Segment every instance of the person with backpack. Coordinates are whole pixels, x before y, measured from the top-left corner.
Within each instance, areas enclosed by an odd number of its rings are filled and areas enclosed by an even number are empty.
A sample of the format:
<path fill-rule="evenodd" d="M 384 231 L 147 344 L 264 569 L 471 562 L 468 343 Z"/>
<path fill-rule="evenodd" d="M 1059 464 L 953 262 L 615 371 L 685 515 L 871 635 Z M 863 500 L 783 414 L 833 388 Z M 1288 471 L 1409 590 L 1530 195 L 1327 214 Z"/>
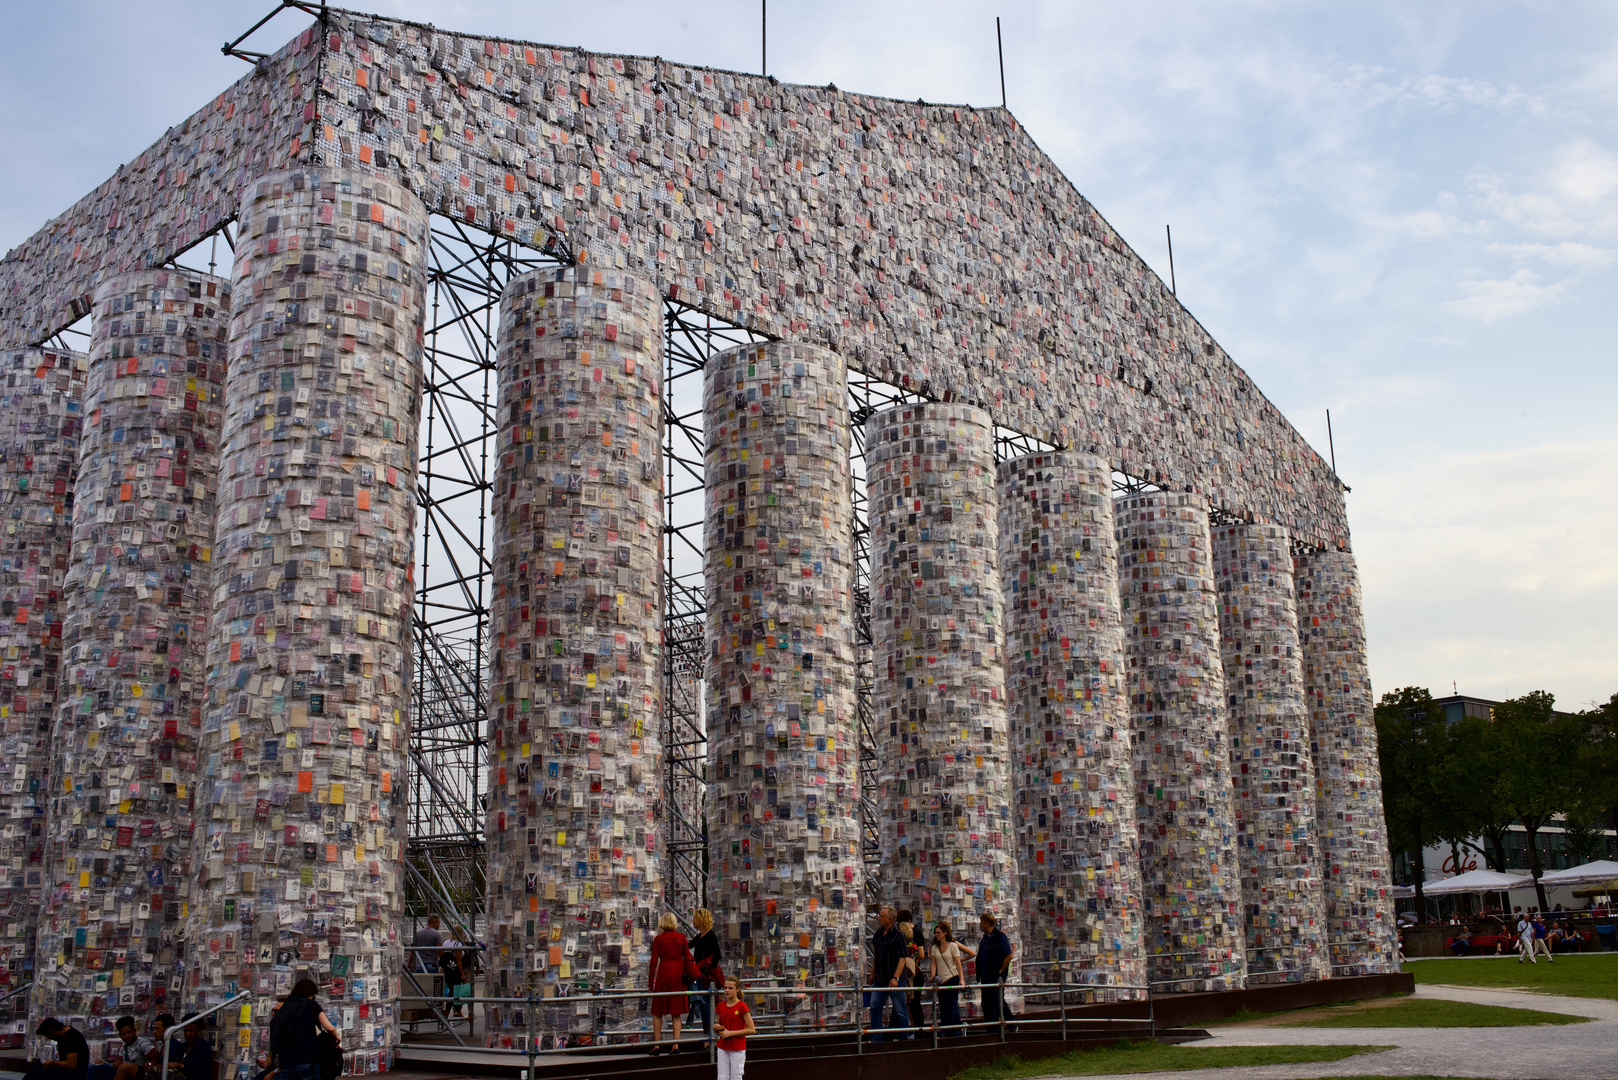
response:
<path fill-rule="evenodd" d="M 467 981 L 462 970 L 463 954 L 460 941 L 455 933 L 451 932 L 442 942 L 443 946 L 439 954 L 439 973 L 442 979 L 445 997 L 443 1009 L 446 1016 L 454 1016 L 459 1009 L 456 1000 L 459 984 Z"/>
<path fill-rule="evenodd" d="M 270 1046 L 278 1072 L 278 1080 L 327 1080 L 323 1066 L 331 1048 L 330 1042 L 323 1050 L 319 1036 L 322 1031 L 337 1039 L 337 1030 L 328 1018 L 322 1005 L 315 998 L 319 988 L 313 980 L 304 977 L 295 983 L 290 994 L 275 1010 L 270 1023 Z"/>

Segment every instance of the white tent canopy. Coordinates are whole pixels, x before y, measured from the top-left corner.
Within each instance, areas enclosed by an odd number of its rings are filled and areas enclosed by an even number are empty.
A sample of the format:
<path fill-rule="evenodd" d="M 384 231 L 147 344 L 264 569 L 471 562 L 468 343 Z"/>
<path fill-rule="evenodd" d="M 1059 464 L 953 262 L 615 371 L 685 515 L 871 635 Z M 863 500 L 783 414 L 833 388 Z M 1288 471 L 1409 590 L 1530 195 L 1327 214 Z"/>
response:
<path fill-rule="evenodd" d="M 1480 869 L 1446 879 L 1423 884 L 1424 896 L 1487 893 L 1531 886 L 1533 882 L 1532 876 L 1515 875 Z"/>
<path fill-rule="evenodd" d="M 1562 870 L 1544 873 L 1539 881 L 1547 887 L 1567 886 L 1604 883 L 1618 878 L 1618 863 L 1610 860 L 1600 860 Z"/>

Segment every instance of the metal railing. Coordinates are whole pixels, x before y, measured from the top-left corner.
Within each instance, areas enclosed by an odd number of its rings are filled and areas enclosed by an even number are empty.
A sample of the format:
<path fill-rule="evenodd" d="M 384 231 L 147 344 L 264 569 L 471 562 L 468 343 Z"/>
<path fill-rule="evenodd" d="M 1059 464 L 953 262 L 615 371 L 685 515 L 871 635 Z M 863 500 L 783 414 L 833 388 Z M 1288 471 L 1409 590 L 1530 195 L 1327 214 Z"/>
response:
<path fill-rule="evenodd" d="M 1212 973 L 1208 972 L 1165 979 L 1159 978 L 1149 978 L 1150 986 L 1155 990 L 1165 987 L 1173 987 L 1188 984 L 1213 984 L 1233 978 L 1245 982 L 1245 955 L 1243 957 L 1240 970 Z M 1238 963 L 1234 960 L 1219 960 L 1208 957 L 1204 950 L 1169 952 L 1150 952 L 1146 958 L 1149 971 L 1155 962 L 1160 962 L 1165 959 L 1172 961 L 1184 958 L 1194 958 L 1209 966 Z M 1209 988 L 1205 986 L 1200 988 L 1193 988 L 1192 992 Z M 1219 989 L 1240 988 L 1226 985 Z"/>
<path fill-rule="evenodd" d="M 833 1034 L 854 1035 L 857 1054 L 863 1054 L 865 1044 L 895 1037 L 907 1040 L 928 1035 L 934 1047 L 953 1034 L 992 1033 L 1005 1042 L 1009 1028 L 1057 1027 L 1065 1041 L 1072 1024 L 1099 1019 L 1092 1016 L 1069 1016 L 1073 1007 L 1097 1004 L 1081 999 L 1098 991 L 1118 991 L 1141 994 L 1148 1009 L 1145 1017 L 1102 1018 L 1108 1025 L 1135 1024 L 1155 1038 L 1155 1007 L 1147 985 L 1069 981 L 1066 967 L 1073 961 L 1042 964 L 1058 969 L 1058 982 L 1014 981 L 944 985 L 933 982 L 907 987 L 870 987 L 861 983 L 818 987 L 789 984 L 760 985 L 760 980 L 748 980 L 742 991 L 743 997 L 792 996 L 794 1008 L 774 1014 L 754 1012 L 755 1033 L 749 1040 L 770 1041 Z M 658 992 L 643 990 L 605 991 L 571 988 L 573 992 L 551 996 L 476 996 L 454 999 L 472 1006 L 524 1006 L 522 1046 L 511 1048 L 486 1048 L 487 1053 L 526 1055 L 530 1075 L 539 1056 L 580 1051 L 584 1045 L 558 1045 L 542 1048 L 536 1016 L 537 1009 L 587 1005 L 591 1013 L 590 1046 L 605 1046 L 607 1038 L 622 1040 L 611 1045 L 651 1045 L 644 1028 L 614 1031 L 596 1027 L 597 1006 L 613 1002 L 642 1002 L 657 998 L 703 998 L 707 1003 L 705 1028 L 710 1027 L 722 992 L 718 987 Z M 930 1006 L 930 1022 L 919 1016 L 904 1027 L 871 1026 L 867 994 L 919 994 L 924 1011 Z M 946 993 L 961 995 L 986 989 L 999 992 L 999 1006 L 994 1017 L 943 1021 L 941 1007 Z M 1022 990 L 1026 1001 L 1048 999 L 1056 1015 L 1008 1017 L 1006 991 Z M 717 1040 L 710 1030 L 693 1030 L 680 1039 L 704 1042 L 710 1064 L 714 1061 Z M 426 1001 L 444 1024 L 449 1025 L 435 1005 L 442 996 L 402 995 L 398 1001 Z M 790 1017 L 807 998 L 809 1007 L 797 1023 Z M 850 999 L 847 1004 L 827 1006 L 827 999 Z M 569 1031 L 566 1038 L 583 1038 L 587 1033 Z M 467 1044 L 451 1029 L 461 1047 Z"/>
<path fill-rule="evenodd" d="M 168 1072 L 173 1034 L 205 1019 L 225 1008 L 252 996 L 252 991 L 243 991 L 219 1004 L 189 1017 L 169 1028 L 164 1033 L 160 1080 L 168 1080 Z"/>

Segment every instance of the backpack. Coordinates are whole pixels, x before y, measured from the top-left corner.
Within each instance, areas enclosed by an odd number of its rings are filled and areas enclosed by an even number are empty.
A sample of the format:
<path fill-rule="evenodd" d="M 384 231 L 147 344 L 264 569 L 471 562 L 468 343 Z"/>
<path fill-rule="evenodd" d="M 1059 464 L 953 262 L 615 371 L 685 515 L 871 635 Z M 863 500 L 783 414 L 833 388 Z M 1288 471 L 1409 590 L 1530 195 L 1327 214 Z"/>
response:
<path fill-rule="evenodd" d="M 320 1070 L 321 1080 L 334 1080 L 342 1074 L 344 1069 L 344 1057 L 340 1042 L 332 1033 L 321 1030 L 317 1036 L 317 1048 L 316 1059 Z"/>

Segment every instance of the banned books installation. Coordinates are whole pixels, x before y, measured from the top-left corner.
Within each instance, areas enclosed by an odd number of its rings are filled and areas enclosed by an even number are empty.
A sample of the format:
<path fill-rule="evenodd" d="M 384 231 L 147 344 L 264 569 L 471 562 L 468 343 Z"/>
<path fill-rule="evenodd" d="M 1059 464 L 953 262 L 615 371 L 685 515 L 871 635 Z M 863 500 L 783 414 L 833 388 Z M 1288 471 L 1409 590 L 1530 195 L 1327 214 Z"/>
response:
<path fill-rule="evenodd" d="M 872 707 L 878 743 L 878 796 L 883 860 L 880 891 L 883 902 L 913 911 L 920 936 L 929 942 L 935 921 L 948 922 L 956 938 L 968 940 L 981 913 L 994 913 L 1016 934 L 1017 866 L 1013 846 L 1002 641 L 1003 624 L 992 418 L 981 409 L 958 403 L 917 403 L 878 412 L 864 425 L 872 571 L 871 623 L 875 666 Z"/>
<path fill-rule="evenodd" d="M 98 918 L 93 926 L 75 924 L 56 909 L 82 886 L 77 875 L 54 886 L 48 864 L 47 807 L 62 785 L 51 774 L 51 743 L 61 672 L 66 610 L 65 581 L 71 551 L 73 492 L 82 426 L 81 411 L 88 356 L 49 347 L 0 352 L 0 463 L 3 467 L 4 526 L 0 526 L 0 649 L 0 715 L 9 777 L 0 794 L 5 820 L 5 852 L 9 858 L 4 887 L 6 964 L 3 973 L 8 991 L 26 981 L 30 964 L 34 970 L 34 1016 L 46 1003 L 91 1037 L 108 1033 L 95 1009 L 105 1008 L 112 976 L 97 977 L 85 964 L 92 932 L 99 943 L 104 930 L 109 948 L 118 931 Z M 15 1045 L 25 1034 L 36 1053 L 44 1042 L 33 1038 L 34 1024 L 19 1023 L 8 1034 Z M 72 974 L 72 987 L 60 1004 L 39 989 L 46 981 L 62 986 Z M 104 819 L 88 823 L 98 840 L 116 840 L 118 821 L 109 833 Z"/>
<path fill-rule="evenodd" d="M 1221 644 L 1228 714 L 1249 983 L 1306 981 L 1329 977 L 1329 958 L 1325 943 L 1325 916 L 1318 863 L 1315 793 L 1289 535 L 1279 526 L 1223 524 L 1214 529 L 1214 568 L 1218 594 Z"/>
<path fill-rule="evenodd" d="M 1320 871 L 1324 884 L 1328 938 L 1334 975 L 1396 973 L 1398 948 L 1389 875 L 1390 855 L 1384 815 L 1372 692 L 1367 667 L 1359 584 L 1352 555 L 1344 550 L 1303 550 L 1295 560 L 1305 691 L 1311 723 L 1311 748 L 1316 774 Z"/>
<path fill-rule="evenodd" d="M 535 272 L 512 280 L 502 296 L 499 347 L 500 440 L 495 507 L 495 614 L 487 779 L 489 989 L 495 997 L 541 997 L 539 1016 L 527 1017 L 521 1004 L 488 1010 L 487 1045 L 524 1049 L 530 1030 L 548 1047 L 567 1037 L 638 1030 L 644 1022 L 631 1002 L 579 1009 L 561 999 L 578 991 L 644 986 L 651 938 L 656 932 L 662 876 L 656 810 L 660 790 L 662 474 L 660 468 L 662 306 L 647 282 L 622 273 L 567 269 Z"/>
<path fill-rule="evenodd" d="M 0 334 L 7 343 L 36 342 L 66 323 L 101 265 L 158 265 L 233 216 L 242 177 L 320 161 L 411 188 L 434 212 L 540 249 L 573 253 L 595 268 L 627 270 L 657 284 L 662 295 L 769 336 L 836 350 L 851 367 L 929 396 L 951 395 L 992 411 L 998 423 L 1101 456 L 1123 470 L 1285 526 L 1307 542 L 1346 542 L 1342 489 L 1328 466 L 1006 110 L 897 100 L 647 57 L 613 55 L 470 34 L 334 9 L 172 128 L 120 172 L 23 243 L 0 267 Z"/>
<path fill-rule="evenodd" d="M 743 346 L 710 357 L 705 370 L 707 691 L 709 866 L 708 898 L 729 973 L 794 985 L 851 985 L 858 975 L 861 920 L 852 576 L 852 514 L 846 369 L 840 356 L 822 348 L 785 342 Z M 816 999 L 803 1009 L 846 1018 L 859 1004 L 845 997 Z"/>
<path fill-rule="evenodd" d="M 311 168 L 272 174 L 248 183 L 240 196 L 221 459 L 213 608 L 208 639 L 209 697 L 204 708 L 193 861 L 196 884 L 185 1005 L 211 1006 L 249 989 L 251 1007 L 224 1011 L 224 1072 L 246 1080 L 269 1041 L 270 1011 L 300 977 L 316 980 L 355 1073 L 386 1067 L 397 1039 L 396 1001 L 401 989 L 405 755 L 409 732 L 410 637 L 409 596 L 420 397 L 426 210 L 411 192 L 374 176 Z"/>
<path fill-rule="evenodd" d="M 84 971 L 102 983 L 106 1010 L 144 1017 L 173 1006 L 186 967 L 184 921 L 190 904 L 192 812 L 211 589 L 219 443 L 230 291 L 224 280 L 175 268 L 111 276 L 97 287 L 74 507 L 74 543 L 66 580 L 63 695 L 53 738 L 54 811 L 50 820 L 49 875 L 68 890 L 49 907 L 53 920 L 86 929 L 84 952 L 64 950 L 56 970 L 37 979 L 41 996 L 78 988 Z"/>
<path fill-rule="evenodd" d="M 1020 893 L 1024 978 L 1036 981 L 1108 988 L 1085 991 L 1085 1000 L 1108 1001 L 1144 997 L 1147 976 L 1129 703 L 1127 695 L 1110 470 L 1099 457 L 1071 452 L 1026 456 L 999 465 L 1001 569 L 1008 612 L 1006 654 Z"/>
<path fill-rule="evenodd" d="M 96 285 L 118 271 L 157 268 L 233 221 L 239 249 L 212 604 L 207 701 L 197 748 L 190 928 L 180 1006 L 216 1002 L 244 985 L 255 995 L 226 1031 L 229 1065 L 245 1070 L 264 1041 L 268 1003 L 300 971 L 343 993 L 337 1018 L 359 1071 L 386 1065 L 397 1025 L 400 802 L 408 720 L 408 624 L 423 270 L 429 211 L 545 253 L 583 274 L 631 274 L 661 299 L 783 341 L 759 356 L 816 369 L 801 385 L 829 418 L 844 402 L 817 381 L 850 367 L 922 396 L 989 409 L 1000 422 L 1246 520 L 1286 527 L 1319 583 L 1302 631 L 1334 963 L 1356 971 L 1391 964 L 1384 831 L 1342 484 L 1327 465 L 1005 110 L 906 102 L 635 56 L 539 45 L 328 9 L 0 261 L 0 341 L 16 406 L 39 406 L 34 390 L 73 379 L 63 352 L 32 349 L 92 310 Z M 836 452 L 785 448 L 811 420 L 742 374 L 711 402 L 709 436 L 744 417 L 778 434 L 757 455 L 736 424 L 710 448 L 708 721 L 716 771 L 708 808 L 712 904 L 747 969 L 842 976 L 858 946 L 855 751 L 840 654 L 850 648 L 845 440 L 837 420 L 824 424 Z M 1222 729 L 1203 714 L 1211 683 L 1195 647 L 1131 669 L 1149 944 L 1169 985 L 1214 986 L 1240 979 L 1233 849 L 1198 823 Z M 9 721 L 55 705 L 51 655 L 36 623 L 64 595 L 42 583 L 66 571 L 39 530 L 60 527 L 70 491 L 7 490 L 34 517 L 11 519 L 14 615 L 0 691 L 14 694 L 5 737 L 23 758 L 42 751 Z M 39 803 L 13 805 L 12 950 L 28 947 Z M 70 422 L 42 440 L 35 410 L 1 424 L 9 477 L 41 481 Z M 100 927 L 54 929 L 40 966 L 65 965 Z M 1193 850 L 1208 870 L 1172 877 L 1157 873 L 1159 852 Z M 589 934 L 589 973 L 608 974 L 606 926 Z M 91 1000 L 70 996 L 62 1015 L 91 1018 Z"/>
<path fill-rule="evenodd" d="M 1216 592 L 1212 575 L 1208 511 L 1199 496 L 1181 493 L 1153 492 L 1118 497 L 1115 508 L 1135 774 L 1150 975 L 1154 987 L 1172 992 L 1242 988 L 1245 970 L 1240 891 Z"/>

